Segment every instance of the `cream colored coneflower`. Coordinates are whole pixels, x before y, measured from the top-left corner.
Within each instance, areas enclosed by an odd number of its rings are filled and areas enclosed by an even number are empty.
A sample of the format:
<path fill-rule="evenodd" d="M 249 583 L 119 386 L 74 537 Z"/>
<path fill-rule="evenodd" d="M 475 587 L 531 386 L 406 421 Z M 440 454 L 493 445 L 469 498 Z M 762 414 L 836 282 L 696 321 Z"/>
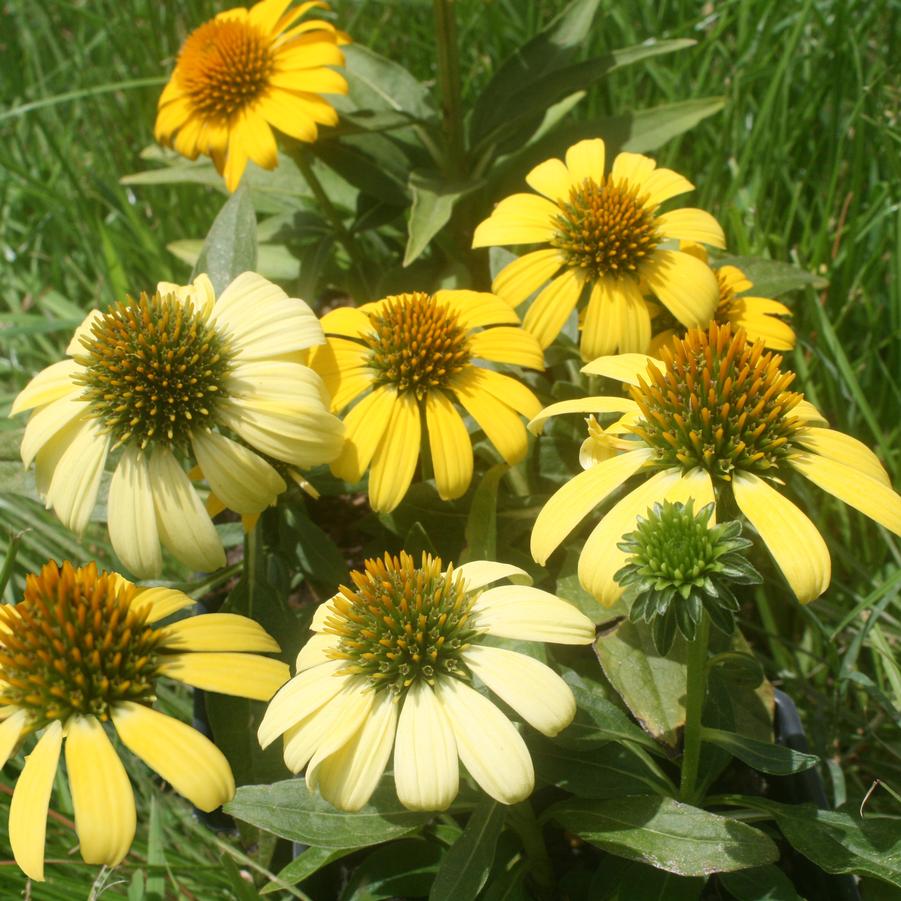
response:
<path fill-rule="evenodd" d="M 523 382 L 488 367 L 492 362 L 543 369 L 543 354 L 535 338 L 521 328 L 515 311 L 494 295 L 465 290 L 441 290 L 432 295 L 420 292 L 392 296 L 357 308 L 341 308 L 324 315 L 322 323 L 329 342 L 311 356 L 311 365 L 322 375 L 336 412 L 353 403 L 345 418 L 347 439 L 343 452 L 332 465 L 333 473 L 349 482 L 357 482 L 370 465 L 369 496 L 372 509 L 385 513 L 397 507 L 409 488 L 420 453 L 422 423 L 424 418 L 437 488 L 442 500 L 460 497 L 471 484 L 474 456 L 469 432 L 453 401 L 462 405 L 509 465 L 522 461 L 528 448 L 524 419 L 536 415 L 541 403 Z"/>
<path fill-rule="evenodd" d="M 566 151 L 565 160 L 549 159 L 531 170 L 525 180 L 538 194 L 515 194 L 501 201 L 475 231 L 473 247 L 522 244 L 543 245 L 507 265 L 494 279 L 492 291 L 516 307 L 538 291 L 522 322 L 545 349 L 557 336 L 584 294 L 588 296 L 581 322 L 581 354 L 585 360 L 616 352 L 647 352 L 651 336 L 650 314 L 643 294 L 650 293 L 685 327 L 705 326 L 715 310 L 718 294 L 717 282 L 709 267 L 692 255 L 663 246 L 666 241 L 689 240 L 724 247 L 724 233 L 714 218 L 702 210 L 686 208 L 659 213 L 661 203 L 693 189 L 693 185 L 674 171 L 657 167 L 653 159 L 634 153 L 618 153 L 609 174 L 605 174 L 605 146 L 602 139 L 581 140 Z"/>
<path fill-rule="evenodd" d="M 194 603 L 185 593 L 165 588 L 141 589 L 115 573 L 99 572 L 94 564 L 79 568 L 50 562 L 37 574 L 28 575 L 22 602 L 0 607 L 0 763 L 5 763 L 24 739 L 38 737 L 16 782 L 9 813 L 9 835 L 15 861 L 30 878 L 43 881 L 46 823 L 50 797 L 63 746 L 81 856 L 87 863 L 115 866 L 128 854 L 136 829 L 135 802 L 129 778 L 109 735 L 113 730 L 121 743 L 200 809 L 211 811 L 232 798 L 235 788 L 231 769 L 220 749 L 193 728 L 153 708 L 157 679 L 167 677 L 203 689 L 266 702 L 290 675 L 286 664 L 253 652 L 279 652 L 278 644 L 253 620 L 234 614 L 204 614 L 161 626 L 163 620 Z"/>
<path fill-rule="evenodd" d="M 159 99 L 155 138 L 193 160 L 200 154 L 209 155 L 231 191 L 236 189 L 249 159 L 265 169 L 275 169 L 278 159 L 273 129 L 300 141 L 314 142 L 320 125 L 336 125 L 338 118 L 335 109 L 321 94 L 347 94 L 347 82 L 341 74 L 327 67 L 343 65 L 344 57 L 338 45 L 347 41 L 330 23 L 319 19 L 298 22 L 310 9 L 329 9 L 324 2 L 304 2 L 291 9 L 291 0 L 262 0 L 249 9 L 239 7 L 224 11 L 192 32 L 182 46 L 173 75 Z"/>
<path fill-rule="evenodd" d="M 316 611 L 312 626 L 314 634 L 297 656 L 297 674 L 272 699 L 258 733 L 264 748 L 284 734 L 284 761 L 294 773 L 305 769 L 307 785 L 342 810 L 357 810 L 369 800 L 393 752 L 394 781 L 400 801 L 411 810 L 443 810 L 457 796 L 460 761 L 486 794 L 507 805 L 521 801 L 531 793 L 535 779 L 530 755 L 517 729 L 493 702 L 472 686 L 478 679 L 537 730 L 552 737 L 568 725 L 577 709 L 570 688 L 554 671 L 531 656 L 487 644 L 487 637 L 586 645 L 594 639 L 594 625 L 573 606 L 551 594 L 523 584 L 484 588 L 504 577 L 529 582 L 526 572 L 506 564 L 477 561 L 443 570 L 441 560 L 425 554 L 419 567 L 404 553 L 366 562 L 363 572 L 351 572 L 352 587 L 344 587 Z"/>
<path fill-rule="evenodd" d="M 15 399 L 11 414 L 34 410 L 25 430 L 20 451 L 26 466 L 35 463 L 37 488 L 67 527 L 81 534 L 93 511 L 106 461 L 112 451 L 120 451 L 109 489 L 107 517 L 112 546 L 126 566 L 139 577 L 155 577 L 161 570 L 161 544 L 186 566 L 201 571 L 212 571 L 226 562 L 220 539 L 182 464 L 198 464 L 215 495 L 229 508 L 245 516 L 262 512 L 286 486 L 282 476 L 261 454 L 293 466 L 308 467 L 332 461 L 342 448 L 343 426 L 328 410 L 328 399 L 319 376 L 295 359 L 299 351 L 325 341 L 319 321 L 309 307 L 257 274 L 240 274 L 217 299 L 206 275 L 184 288 L 163 283 L 155 294 L 118 302 L 104 312 L 91 311 L 67 347 L 68 358 L 39 372 Z"/>
<path fill-rule="evenodd" d="M 646 479 L 611 507 L 594 529 L 580 551 L 579 576 L 583 586 L 608 606 L 622 594 L 613 577 L 624 563 L 624 552 L 617 545 L 655 502 L 695 500 L 696 510 L 716 500 L 735 504 L 755 528 L 800 602 L 810 602 L 828 588 L 832 571 L 828 549 L 816 526 L 784 493 L 786 479 L 795 472 L 897 534 L 901 534 L 901 498 L 892 490 L 888 475 L 877 457 L 859 440 L 830 429 L 814 407 L 790 389 L 795 374 L 780 368 L 782 357 L 766 350 L 762 341 L 751 344 L 743 330 L 733 334 L 731 326 L 711 323 L 707 330 L 694 330 L 661 349 L 661 360 L 638 354 L 603 357 L 582 368 L 584 372 L 620 380 L 628 385 L 631 398 L 600 396 L 567 401 L 547 407 L 529 426 L 538 432 L 549 417 L 570 411 L 623 414 L 627 430 L 633 434 L 632 449 L 606 459 L 574 477 L 551 497 L 536 519 L 531 542 L 533 557 L 542 564 L 583 518 L 635 473 Z"/>

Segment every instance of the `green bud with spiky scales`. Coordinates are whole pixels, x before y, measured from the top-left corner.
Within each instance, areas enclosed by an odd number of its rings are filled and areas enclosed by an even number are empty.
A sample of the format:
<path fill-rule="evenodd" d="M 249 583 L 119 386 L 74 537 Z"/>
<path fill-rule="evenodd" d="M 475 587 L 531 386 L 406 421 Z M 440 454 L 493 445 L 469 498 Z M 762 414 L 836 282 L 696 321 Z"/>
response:
<path fill-rule="evenodd" d="M 742 554 L 752 543 L 741 536 L 741 522 L 733 521 L 710 526 L 714 509 L 712 502 L 695 513 L 693 498 L 686 503 L 655 503 L 646 518 L 639 516 L 636 530 L 624 536 L 618 547 L 629 555 L 627 562 L 613 577 L 624 589 L 623 599 L 630 607 L 630 621 L 650 624 L 655 647 L 663 655 L 670 650 L 677 630 L 688 640 L 694 640 L 698 624 L 706 611 L 716 629 L 728 634 L 734 630 L 734 615 L 740 606 L 731 586 L 735 584 L 755 584 L 761 581 L 760 575 Z"/>

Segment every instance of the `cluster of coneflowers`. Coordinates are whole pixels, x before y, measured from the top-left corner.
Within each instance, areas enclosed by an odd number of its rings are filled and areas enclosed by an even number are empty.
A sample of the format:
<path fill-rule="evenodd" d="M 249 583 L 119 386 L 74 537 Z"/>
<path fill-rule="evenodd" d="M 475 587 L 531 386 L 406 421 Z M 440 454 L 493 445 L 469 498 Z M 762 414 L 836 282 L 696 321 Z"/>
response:
<path fill-rule="evenodd" d="M 726 246 L 719 223 L 704 210 L 660 207 L 694 186 L 640 153 L 619 153 L 608 167 L 603 140 L 593 138 L 535 167 L 524 178 L 531 191 L 504 198 L 475 232 L 473 246 L 526 245 L 487 290 L 423 290 L 332 310 L 320 320 L 307 304 L 251 271 L 240 275 L 218 297 L 203 274 L 184 287 L 168 283 L 87 315 L 63 359 L 37 374 L 14 401 L 12 414 L 31 412 L 20 449 L 49 508 L 78 535 L 90 521 L 105 470 L 113 466 L 106 511 L 111 544 L 127 570 L 140 580 L 160 577 L 164 549 L 187 568 L 209 573 L 226 563 L 213 515 L 227 507 L 251 523 L 309 468 L 324 464 L 351 485 L 367 474 L 370 507 L 385 514 L 400 505 L 416 474 L 425 441 L 441 499 L 462 497 L 473 479 L 472 432 L 481 430 L 507 464 L 518 464 L 551 416 L 590 413 L 580 472 L 552 496 L 533 525 L 531 554 L 542 565 L 575 527 L 634 475 L 640 480 L 598 519 L 580 554 L 579 580 L 604 606 L 625 595 L 637 619 L 653 623 L 662 653 L 678 631 L 690 638 L 703 615 L 727 630 L 737 605 L 728 584 L 757 577 L 742 561 L 738 525 L 716 526 L 716 510 L 737 508 L 750 522 L 802 603 L 816 599 L 830 583 L 830 556 L 816 527 L 782 490 L 795 472 L 901 535 L 901 503 L 877 457 L 859 441 L 829 429 L 820 413 L 796 391 L 779 353 L 795 345 L 787 309 L 775 300 L 747 295 L 752 285 L 737 267 L 711 267 L 706 248 Z M 127 854 L 135 831 L 135 800 L 112 735 L 200 808 L 213 810 L 235 792 L 229 765 L 215 745 L 188 726 L 153 709 L 158 678 L 270 702 L 258 734 L 263 747 L 282 738 L 286 766 L 343 811 L 366 805 L 391 758 L 398 797 L 411 810 L 445 810 L 458 792 L 461 765 L 488 795 L 507 805 L 529 796 L 535 780 L 529 753 L 517 727 L 474 683 L 481 683 L 532 727 L 551 737 L 567 726 L 576 712 L 572 692 L 551 667 L 485 638 L 587 644 L 595 638 L 592 622 L 568 602 L 530 585 L 524 570 L 491 560 L 455 565 L 404 553 L 366 561 L 317 611 L 292 675 L 273 639 L 251 619 L 231 614 L 183 615 L 193 602 L 181 591 L 136 585 L 116 573 L 52 562 L 28 578 L 23 600 L 0 611 L 0 757 L 7 759 L 24 743 L 31 748 L 14 791 L 9 828 L 14 856 L 29 877 L 43 879 L 45 826 L 52 785 L 63 747 L 82 856 L 88 863 L 115 865 Z M 276 133 L 307 143 L 338 118 L 326 95 L 347 92 L 340 47 L 348 39 L 328 21 L 303 17 L 319 4 L 264 0 L 251 8 L 227 10 L 189 35 L 159 105 L 156 137 L 186 156 L 208 155 L 234 191 L 249 159 L 267 169 L 277 165 Z M 544 353 L 576 310 L 585 373 L 624 383 L 626 391 L 542 405 L 519 372 L 544 369 Z"/>

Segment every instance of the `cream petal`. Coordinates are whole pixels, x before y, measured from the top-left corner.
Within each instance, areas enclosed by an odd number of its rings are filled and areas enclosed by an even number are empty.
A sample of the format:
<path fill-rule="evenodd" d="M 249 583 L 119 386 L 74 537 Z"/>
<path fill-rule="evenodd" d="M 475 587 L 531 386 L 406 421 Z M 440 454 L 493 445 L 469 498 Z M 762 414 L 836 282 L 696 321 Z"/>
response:
<path fill-rule="evenodd" d="M 311 406 L 316 409 L 327 407 L 330 401 L 321 377 L 308 366 L 296 362 L 267 360 L 246 362 L 235 366 L 229 377 L 227 387 L 229 396 L 240 401 L 264 401 L 277 404 L 289 409 L 305 409 Z"/>
<path fill-rule="evenodd" d="M 474 591 L 501 579 L 509 578 L 513 583 L 531 585 L 532 577 L 524 570 L 514 565 L 490 561 L 479 560 L 465 563 L 459 566 L 454 570 L 454 574 L 463 579 L 465 591 Z"/>
<path fill-rule="evenodd" d="M 790 501 L 760 478 L 750 473 L 736 472 L 732 480 L 733 493 L 738 507 L 756 529 L 800 602 L 807 603 L 820 596 L 828 587 L 831 576 L 831 561 L 825 542 L 816 527 L 805 514 Z"/>
<path fill-rule="evenodd" d="M 178 792 L 203 811 L 212 811 L 233 798 L 235 790 L 234 780 L 228 762 L 220 750 L 197 730 L 154 709 L 127 701 L 113 708 L 111 718 L 122 743 L 156 772 Z"/>
<path fill-rule="evenodd" d="M 543 566 L 550 555 L 588 513 L 653 457 L 655 451 L 644 447 L 606 460 L 589 469 L 578 474 L 560 488 L 548 501 L 539 513 L 534 525 L 531 538 L 531 551 L 535 560 Z"/>
<path fill-rule="evenodd" d="M 474 617 L 475 628 L 497 637 L 564 644 L 588 644 L 595 638 L 595 625 L 574 606 L 550 593 L 530 586 L 506 585 L 488 589 L 477 598 L 472 609 Z"/>
<path fill-rule="evenodd" d="M 55 436 L 88 410 L 89 404 L 75 399 L 70 395 L 66 395 L 35 411 L 29 419 L 22 438 L 20 449 L 22 461 L 27 468 L 40 450 Z"/>
<path fill-rule="evenodd" d="M 136 812 L 134 796 L 126 770 L 99 721 L 94 716 L 75 716 L 67 722 L 65 749 L 66 764 L 81 854 L 86 863 L 113 867 L 122 861 L 130 849 L 136 831 Z"/>
<path fill-rule="evenodd" d="M 82 340 L 90 340 L 93 336 L 93 325 L 104 317 L 104 312 L 94 309 L 87 314 L 82 322 L 76 329 L 66 349 L 66 354 L 71 357 L 77 357 L 85 354 L 85 348 Z"/>
<path fill-rule="evenodd" d="M 147 457 L 134 446 L 128 446 L 124 451 L 111 480 L 108 503 L 108 525 L 111 542 L 117 555 L 131 571 L 141 578 L 153 578 L 158 576 L 162 568 L 162 561 Z"/>
<path fill-rule="evenodd" d="M 457 795 L 459 787 L 459 769 L 456 743 L 451 726 L 432 688 L 425 681 L 417 680 L 406 693 L 398 722 L 394 751 L 394 776 L 398 797 L 404 806 L 412 810 L 445 810 Z"/>
<path fill-rule="evenodd" d="M 833 429 L 813 427 L 808 427 L 799 432 L 793 440 L 821 457 L 858 471 L 886 486 L 892 485 L 889 476 L 878 457 L 862 442 L 848 435 Z"/>
<path fill-rule="evenodd" d="M 284 733 L 284 760 L 287 767 L 291 772 L 297 773 L 304 769 L 317 750 L 331 733 L 347 709 L 356 709 L 359 703 L 360 682 L 348 678 L 341 691 L 326 704 L 301 720 Z"/>
<path fill-rule="evenodd" d="M 4 712 L 5 716 L 0 725 L 0 768 L 6 763 L 15 751 L 27 724 L 28 718 L 26 711 L 9 706 Z"/>
<path fill-rule="evenodd" d="M 295 668 L 298 673 L 317 665 L 327 662 L 332 659 L 327 653 L 337 649 L 339 642 L 339 637 L 329 633 L 314 633 L 301 648 L 296 657 Z"/>
<path fill-rule="evenodd" d="M 571 690 L 564 680 L 549 667 L 537 660 L 524 654 L 505 649 L 473 644 L 463 652 L 463 659 L 472 672 L 529 724 L 546 736 L 555 736 L 571 723 L 576 711 L 576 704 Z"/>
<path fill-rule="evenodd" d="M 436 684 L 435 694 L 449 721 L 454 735 L 460 760 L 481 788 L 491 797 L 503 804 L 515 804 L 528 797 L 534 786 L 534 769 L 526 746 L 516 729 L 494 704 L 457 679 L 445 679 Z"/>
<path fill-rule="evenodd" d="M 80 389 L 72 380 L 72 375 L 81 370 L 81 366 L 73 360 L 66 359 L 53 364 L 37 373 L 13 401 L 9 415 L 13 416 L 33 408 L 45 405 L 68 395 L 80 393 Z"/>
<path fill-rule="evenodd" d="M 47 816 L 53 783 L 57 769 L 63 738 L 62 724 L 55 720 L 44 731 L 30 755 L 26 757 L 24 766 L 15 786 L 9 812 L 9 838 L 13 855 L 18 865 L 28 877 L 36 881 L 44 881 L 44 858 Z"/>

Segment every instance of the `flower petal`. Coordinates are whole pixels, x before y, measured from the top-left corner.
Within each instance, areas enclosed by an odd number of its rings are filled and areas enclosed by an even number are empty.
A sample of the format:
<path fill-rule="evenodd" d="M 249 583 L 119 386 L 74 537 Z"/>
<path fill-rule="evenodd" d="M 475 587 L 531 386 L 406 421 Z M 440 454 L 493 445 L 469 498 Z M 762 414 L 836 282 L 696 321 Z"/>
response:
<path fill-rule="evenodd" d="M 738 507 L 756 529 L 800 602 L 807 603 L 820 596 L 828 587 L 831 576 L 831 563 L 829 553 L 821 534 L 807 516 L 790 501 L 760 478 L 750 473 L 736 472 L 732 480 L 733 493 Z"/>
<path fill-rule="evenodd" d="M 93 716 L 74 716 L 67 723 L 65 750 L 65 758 L 81 854 L 86 863 L 113 867 L 123 860 L 131 846 L 136 831 L 136 812 L 134 795 L 126 770 L 100 722 Z"/>
<path fill-rule="evenodd" d="M 490 392 L 485 389 L 480 369 L 471 366 L 466 368 L 455 377 L 451 386 L 461 403 L 509 465 L 514 465 L 524 459 L 529 444 L 524 424 L 518 414 L 505 403 L 499 400 Z"/>
<path fill-rule="evenodd" d="M 520 325 L 520 319 L 509 303 L 492 293 L 459 289 L 454 290 L 440 290 L 434 293 L 435 302 L 446 304 L 457 314 L 459 325 L 467 330 L 482 327 L 501 325 Z"/>
<path fill-rule="evenodd" d="M 113 708 L 111 718 L 122 743 L 156 772 L 178 792 L 203 811 L 212 811 L 233 798 L 235 790 L 234 780 L 228 762 L 220 750 L 202 734 L 184 723 L 148 707 L 130 702 L 123 702 Z"/>
<path fill-rule="evenodd" d="M 694 185 L 678 173 L 666 168 L 656 168 L 645 176 L 641 182 L 641 191 L 647 194 L 645 205 L 649 207 L 655 207 L 669 199 L 692 190 Z M 715 246 L 725 246 L 719 244 Z"/>
<path fill-rule="evenodd" d="M 556 735 L 569 724 L 575 716 L 576 704 L 571 690 L 564 680 L 549 667 L 530 656 L 505 649 L 473 644 L 463 652 L 463 659 L 472 672 L 534 728 L 548 736 Z"/>
<path fill-rule="evenodd" d="M 539 369 L 544 369 L 543 353 L 535 337 L 522 327 L 499 326 L 469 335 L 470 350 L 473 356 L 492 361 Z"/>
<path fill-rule="evenodd" d="M 78 393 L 78 386 L 72 381 L 71 376 L 82 369 L 81 365 L 69 358 L 54 363 L 37 373 L 14 399 L 9 415 L 13 416 L 33 408 L 45 405 L 73 393 Z"/>
<path fill-rule="evenodd" d="M 470 485 L 473 469 L 473 453 L 469 433 L 454 405 L 443 391 L 435 390 L 427 393 L 425 406 L 430 449 L 438 492 L 442 500 L 454 499 L 463 495 Z"/>
<path fill-rule="evenodd" d="M 641 274 L 648 287 L 679 321 L 688 328 L 705 326 L 712 318 L 719 299 L 719 288 L 713 271 L 694 256 L 677 251 L 657 249 L 650 260 L 641 267 Z"/>
<path fill-rule="evenodd" d="M 189 653 L 162 654 L 158 667 L 159 673 L 197 688 L 232 696 L 267 701 L 289 680 L 290 672 L 288 665 L 281 661 L 253 654 L 223 652 Z"/>
<path fill-rule="evenodd" d="M 517 306 L 521 303 L 556 273 L 564 262 L 557 249 L 543 249 L 528 253 L 509 263 L 497 274 L 492 284 L 492 291 L 512 306 Z"/>
<path fill-rule="evenodd" d="M 634 413 L 639 410 L 638 405 L 631 399 L 612 396 L 589 396 L 557 402 L 546 407 L 528 423 L 529 430 L 535 434 L 540 434 L 547 420 L 555 416 L 570 413 L 619 414 Z"/>
<path fill-rule="evenodd" d="M 457 795 L 459 788 L 459 769 L 456 743 L 451 726 L 432 688 L 425 681 L 417 680 L 406 693 L 398 722 L 394 751 L 394 777 L 398 797 L 404 806 L 412 810 L 445 810 Z"/>
<path fill-rule="evenodd" d="M 56 435 L 64 429 L 78 417 L 89 411 L 89 405 L 83 401 L 77 400 L 71 395 L 66 395 L 51 402 L 34 412 L 29 419 L 22 438 L 20 449 L 22 461 L 28 468 L 40 450 Z"/>
<path fill-rule="evenodd" d="M 260 624 L 246 616 L 230 613 L 208 613 L 180 620 L 165 628 L 162 644 L 165 648 L 183 651 L 213 651 L 280 652 L 279 645 Z"/>
<path fill-rule="evenodd" d="M 603 376 L 618 381 L 635 386 L 639 385 L 639 376 L 646 381 L 649 379 L 648 369 L 651 365 L 661 371 L 665 371 L 665 364 L 660 360 L 642 353 L 625 353 L 609 356 L 602 356 L 588 363 L 582 367 L 581 371 L 587 374 Z"/>
<path fill-rule="evenodd" d="M 523 322 L 523 328 L 536 337 L 542 349 L 549 347 L 554 340 L 558 336 L 579 300 L 585 283 L 585 278 L 581 270 L 567 268 L 556 278 L 551 281 L 537 296 L 527 310 Z"/>
<path fill-rule="evenodd" d="M 795 440 L 817 455 L 854 469 L 887 486 L 891 485 L 889 476 L 878 457 L 862 442 L 848 435 L 833 429 L 813 427 L 808 427 L 799 432 Z"/>
<path fill-rule="evenodd" d="M 108 524 L 111 543 L 118 556 L 132 572 L 143 578 L 154 578 L 160 574 L 162 563 L 147 457 L 134 446 L 127 446 L 111 479 L 108 503 Z"/>
<path fill-rule="evenodd" d="M 565 156 L 566 167 L 574 185 L 579 184 L 588 178 L 599 185 L 602 181 L 605 169 L 605 145 L 603 140 L 599 138 L 582 140 L 567 149 Z"/>
<path fill-rule="evenodd" d="M 490 561 L 470 561 L 459 566 L 454 570 L 455 574 L 463 579 L 465 592 L 474 591 L 501 579 L 506 578 L 517 584 L 531 585 L 532 577 L 524 570 L 519 567 L 509 564 Z"/>
<path fill-rule="evenodd" d="M 326 652 L 337 649 L 340 637 L 329 633 L 314 633 L 301 648 L 296 657 L 295 668 L 297 673 L 326 662 L 332 659 Z"/>
<path fill-rule="evenodd" d="M 528 749 L 516 729 L 494 704 L 458 680 L 453 678 L 440 681 L 436 686 L 435 694 L 451 725 L 460 759 L 473 778 L 488 795 L 503 804 L 515 804 L 527 798 L 534 786 L 534 771 Z"/>
<path fill-rule="evenodd" d="M 420 453 L 421 423 L 419 406 L 413 394 L 406 392 L 397 397 L 392 407 L 391 418 L 375 452 L 369 479 L 369 499 L 373 510 L 377 512 L 390 512 L 400 503 L 410 486 Z"/>
<path fill-rule="evenodd" d="M 21 709 L 11 708 L 0 725 L 0 767 L 4 766 L 16 749 L 28 721 L 28 716 L 25 710 Z"/>
<path fill-rule="evenodd" d="M 60 721 L 53 721 L 44 731 L 25 763 L 16 783 L 9 811 L 9 837 L 12 850 L 16 862 L 26 875 L 36 881 L 44 881 L 44 858 L 47 818 L 50 798 L 63 740 L 63 729 Z"/>
<path fill-rule="evenodd" d="M 588 513 L 639 469 L 642 465 L 653 457 L 654 451 L 644 447 L 606 460 L 576 475 L 553 495 L 539 513 L 534 525 L 531 538 L 531 551 L 535 560 L 542 565 L 564 539 Z"/>
<path fill-rule="evenodd" d="M 656 162 L 651 158 L 641 154 L 630 152 L 621 152 L 615 157 L 611 171 L 611 179 L 626 180 L 637 186 L 641 186 L 656 168 Z"/>
<path fill-rule="evenodd" d="M 551 240 L 556 233 L 555 219 L 561 213 L 558 207 L 546 199 L 532 194 L 514 194 L 501 201 L 495 208 L 491 215 L 476 228 L 473 240 L 473 248 L 495 245 L 533 243 L 541 243 Z"/>
<path fill-rule="evenodd" d="M 699 242 L 719 248 L 725 248 L 725 237 L 721 226 L 713 216 L 703 210 L 691 208 L 682 208 L 659 215 L 655 220 L 655 225 L 658 230 L 665 238 Z"/>
<path fill-rule="evenodd" d="M 178 611 L 194 604 L 193 599 L 183 592 L 173 589 L 161 587 L 154 587 L 139 590 L 132 601 L 132 608 L 138 608 L 145 605 L 150 608 L 147 617 L 147 623 L 154 623 Z"/>
<path fill-rule="evenodd" d="M 584 176 L 571 176 L 571 172 L 563 162 L 556 158 L 551 158 L 535 166 L 526 176 L 526 181 L 529 186 L 554 202 L 560 202 L 568 200 L 574 179 L 580 181 Z M 589 153 L 583 154 L 574 147 L 570 149 L 574 156 L 574 162 L 581 162 L 582 156 L 589 157 L 588 163 L 594 162 L 594 155 Z M 603 174 L 603 145 L 601 141 L 600 169 L 593 168 L 595 181 L 598 181 Z M 566 159 L 569 161 L 569 151 Z M 575 159 L 576 154 L 579 158 Z"/>
<path fill-rule="evenodd" d="M 617 351 L 624 353 L 644 353 L 648 347 L 651 335 L 650 314 L 636 282 L 628 276 L 616 279 L 603 277 L 593 284 L 582 325 L 580 351 L 583 359 L 588 360 Z"/>
<path fill-rule="evenodd" d="M 345 440 L 341 453 L 331 464 L 333 475 L 353 484 L 361 479 L 382 439 L 390 422 L 394 405 L 398 399 L 395 389 L 385 386 L 380 386 L 354 406 L 344 418 Z"/>
<path fill-rule="evenodd" d="M 550 593 L 530 586 L 518 585 L 505 585 L 488 589 L 477 598 L 472 609 L 475 616 L 475 627 L 497 637 L 572 645 L 587 644 L 595 639 L 595 625 L 573 605 Z"/>

